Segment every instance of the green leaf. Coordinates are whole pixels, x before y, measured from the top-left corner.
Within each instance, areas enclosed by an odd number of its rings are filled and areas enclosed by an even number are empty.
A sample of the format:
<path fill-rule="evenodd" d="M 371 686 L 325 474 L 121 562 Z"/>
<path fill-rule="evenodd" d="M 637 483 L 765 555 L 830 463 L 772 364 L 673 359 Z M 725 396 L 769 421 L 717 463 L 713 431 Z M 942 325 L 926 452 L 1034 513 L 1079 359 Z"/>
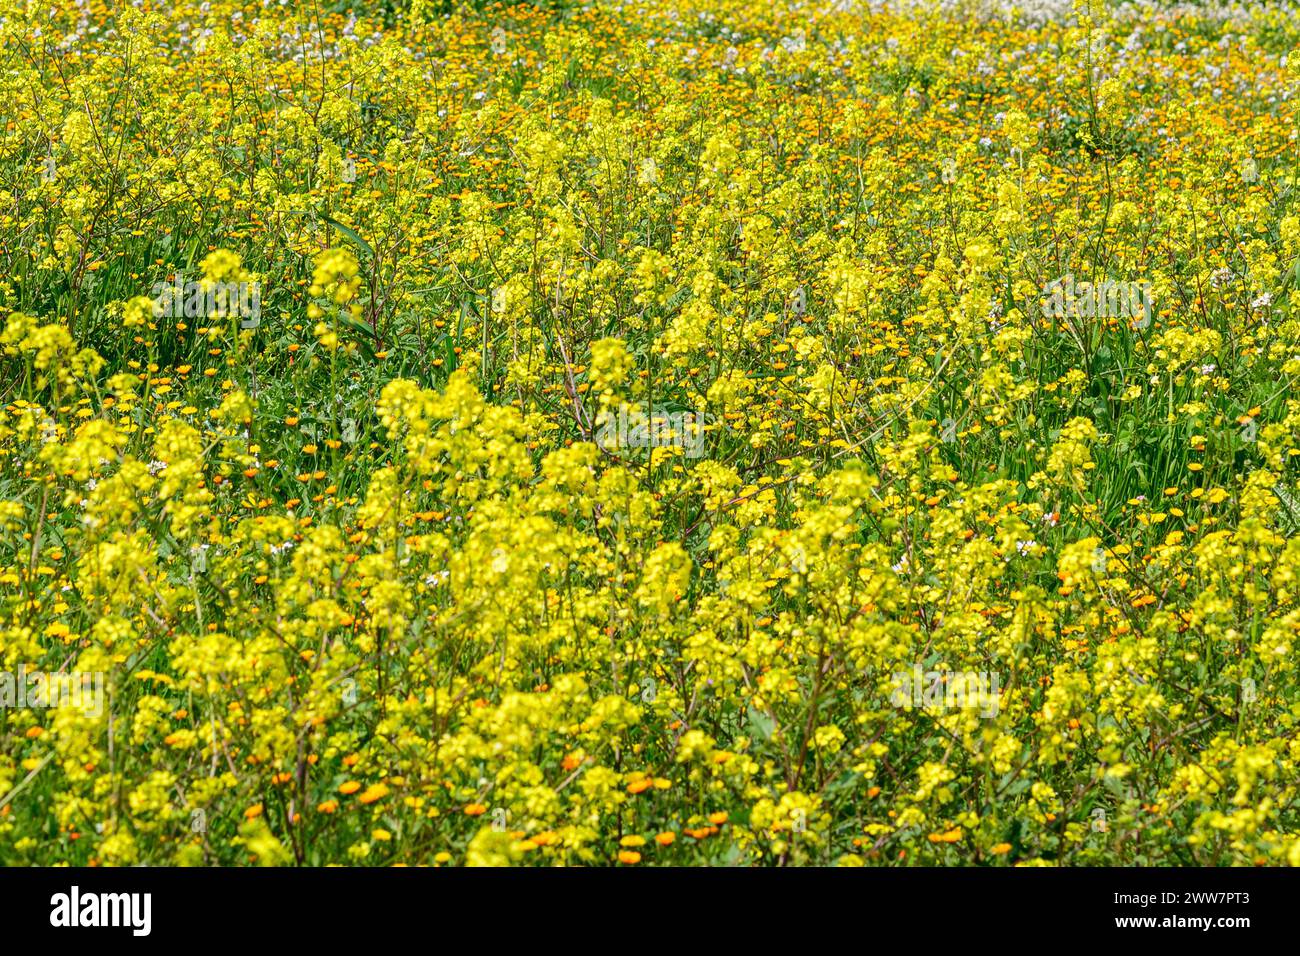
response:
<path fill-rule="evenodd" d="M 374 252 L 371 246 L 352 228 L 328 216 L 322 214 L 321 218 L 355 245 L 366 255 L 373 259 Z"/>
<path fill-rule="evenodd" d="M 770 717 L 751 708 L 748 712 L 748 718 L 752 736 L 758 740 L 765 741 L 771 738 L 774 728 L 774 722 Z"/>

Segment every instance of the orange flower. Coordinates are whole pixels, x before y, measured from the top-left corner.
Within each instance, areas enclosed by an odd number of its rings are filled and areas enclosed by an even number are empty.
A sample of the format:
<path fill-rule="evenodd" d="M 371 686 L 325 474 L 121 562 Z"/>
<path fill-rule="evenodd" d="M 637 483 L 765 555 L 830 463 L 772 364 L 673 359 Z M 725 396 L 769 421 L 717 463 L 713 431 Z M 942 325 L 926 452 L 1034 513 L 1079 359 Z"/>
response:
<path fill-rule="evenodd" d="M 631 865 L 638 864 L 641 860 L 641 853 L 630 850 L 623 850 L 618 853 L 618 861 L 624 864 Z"/>
<path fill-rule="evenodd" d="M 954 843 L 960 841 L 965 833 L 961 827 L 956 827 L 947 831 L 940 833 L 933 833 L 928 835 L 929 841 L 933 843 Z"/>
<path fill-rule="evenodd" d="M 676 835 L 671 831 L 665 831 L 656 835 L 655 840 L 660 846 L 669 846 L 675 841 Z"/>
<path fill-rule="evenodd" d="M 477 803 L 470 803 L 464 807 L 464 813 L 469 816 L 474 817 L 479 816 L 485 813 L 487 809 L 484 805 Z"/>
<path fill-rule="evenodd" d="M 375 783 L 368 787 L 359 797 L 359 801 L 364 804 L 368 804 L 376 802 L 381 799 L 389 793 L 389 789 L 384 783 Z"/>
<path fill-rule="evenodd" d="M 361 789 L 361 784 L 356 781 L 347 781 L 339 786 L 338 792 L 345 795 L 350 795 Z"/>

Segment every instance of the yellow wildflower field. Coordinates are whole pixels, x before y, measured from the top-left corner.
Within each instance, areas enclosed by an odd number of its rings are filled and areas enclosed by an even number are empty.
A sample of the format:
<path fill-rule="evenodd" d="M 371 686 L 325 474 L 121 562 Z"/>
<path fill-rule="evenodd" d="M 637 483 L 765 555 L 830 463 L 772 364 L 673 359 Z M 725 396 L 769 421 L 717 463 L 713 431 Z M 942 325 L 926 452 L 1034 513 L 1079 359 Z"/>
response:
<path fill-rule="evenodd" d="M 1300 863 L 1300 695 L 1294 654 L 1300 619 L 1300 207 L 1297 176 L 1300 22 L 1289 5 L 737 0 L 587 3 L 0 0 L 0 863 L 14 865 L 1283 865 Z"/>

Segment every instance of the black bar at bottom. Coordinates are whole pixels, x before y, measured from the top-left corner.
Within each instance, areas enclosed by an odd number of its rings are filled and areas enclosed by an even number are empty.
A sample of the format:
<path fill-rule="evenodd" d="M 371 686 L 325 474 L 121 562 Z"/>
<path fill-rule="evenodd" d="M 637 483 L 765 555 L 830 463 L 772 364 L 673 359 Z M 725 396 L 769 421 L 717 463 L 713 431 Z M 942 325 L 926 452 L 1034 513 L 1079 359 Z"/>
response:
<path fill-rule="evenodd" d="M 1182 941 L 1194 936 L 1220 944 L 1293 935 L 1300 874 L 1287 869 L 624 869 L 618 870 L 308 869 L 47 869 L 0 869 L 0 913 L 10 945 L 29 937 L 116 941 L 127 946 L 155 943 L 319 943 L 380 949 L 419 934 L 509 942 L 538 945 L 542 939 L 654 945 L 652 940 L 691 939 L 694 944 L 715 940 L 732 952 L 749 939 L 771 947 L 776 927 L 860 929 L 864 945 L 878 945 L 890 936 L 872 937 L 873 927 L 885 925 L 960 939 L 1078 942 L 1102 938 Z"/>

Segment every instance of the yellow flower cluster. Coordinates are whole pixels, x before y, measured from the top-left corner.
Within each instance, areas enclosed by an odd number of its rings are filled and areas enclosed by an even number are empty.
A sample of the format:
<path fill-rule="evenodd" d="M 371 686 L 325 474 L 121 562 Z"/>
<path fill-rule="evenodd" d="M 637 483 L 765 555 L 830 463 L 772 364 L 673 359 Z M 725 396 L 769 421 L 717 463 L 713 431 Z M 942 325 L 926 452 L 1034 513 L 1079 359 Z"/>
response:
<path fill-rule="evenodd" d="M 697 3 L 510 5 L 441 15 L 432 3 L 349 13 L 238 0 L 38 6 L 1 0 L 0 137 L 0 863 L 298 865 L 1300 864 L 1300 576 L 1300 215 L 1295 166 L 1300 28 L 1283 10 L 1043 3 L 1023 12 L 1000 5 Z M 201 290 L 256 281 L 261 320 L 241 323 L 197 295 L 180 310 L 159 308 L 155 292 L 192 280 Z"/>

